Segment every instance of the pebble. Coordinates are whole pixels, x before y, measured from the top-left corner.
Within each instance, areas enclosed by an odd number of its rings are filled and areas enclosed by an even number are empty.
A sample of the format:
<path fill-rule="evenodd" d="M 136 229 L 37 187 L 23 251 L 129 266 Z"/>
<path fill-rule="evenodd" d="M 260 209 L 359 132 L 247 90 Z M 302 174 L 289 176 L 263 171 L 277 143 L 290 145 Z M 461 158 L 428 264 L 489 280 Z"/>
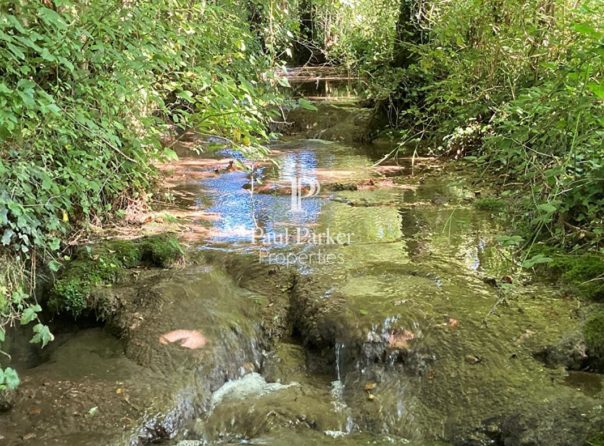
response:
<path fill-rule="evenodd" d="M 478 363 L 481 362 L 481 358 L 471 354 L 469 354 L 465 356 L 465 362 L 473 365 Z"/>

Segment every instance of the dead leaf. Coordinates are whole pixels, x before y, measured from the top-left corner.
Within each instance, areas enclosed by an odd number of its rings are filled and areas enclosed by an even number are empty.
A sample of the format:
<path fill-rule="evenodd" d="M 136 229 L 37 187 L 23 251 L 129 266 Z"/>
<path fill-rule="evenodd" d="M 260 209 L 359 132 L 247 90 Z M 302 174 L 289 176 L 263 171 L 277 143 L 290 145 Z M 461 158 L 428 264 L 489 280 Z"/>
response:
<path fill-rule="evenodd" d="M 409 345 L 408 341 L 415 339 L 415 334 L 409 330 L 405 329 L 403 330 L 397 330 L 393 332 L 389 335 L 388 343 L 391 348 L 395 348 L 402 349 L 400 348 L 408 349 Z"/>
<path fill-rule="evenodd" d="M 464 359 L 465 359 L 466 363 L 474 365 L 474 364 L 478 364 L 482 359 L 477 356 L 471 354 L 467 354 L 469 355 L 466 355 Z"/>
<path fill-rule="evenodd" d="M 368 382 L 370 383 L 366 383 L 364 387 L 364 390 L 370 392 L 368 391 L 374 390 L 377 386 L 378 385 L 374 382 Z"/>
<path fill-rule="evenodd" d="M 175 330 L 162 334 L 159 338 L 159 342 L 162 344 L 166 344 L 175 343 L 182 347 L 190 349 L 198 349 L 204 347 L 207 343 L 207 338 L 200 332 L 196 330 L 190 330 L 178 329 L 180 330 Z"/>

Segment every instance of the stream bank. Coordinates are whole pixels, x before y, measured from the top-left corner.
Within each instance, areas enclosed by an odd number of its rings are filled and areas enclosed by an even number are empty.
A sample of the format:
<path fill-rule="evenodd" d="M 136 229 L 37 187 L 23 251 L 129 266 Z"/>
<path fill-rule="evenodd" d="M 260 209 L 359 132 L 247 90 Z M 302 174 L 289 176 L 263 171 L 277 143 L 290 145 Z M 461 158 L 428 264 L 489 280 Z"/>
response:
<path fill-rule="evenodd" d="M 339 124 L 362 128 L 363 112 L 346 105 L 346 118 L 334 117 L 332 105 L 326 104 L 327 120 L 320 114 L 301 136 L 290 136 L 272 146 L 271 157 L 278 164 L 264 163 L 255 171 L 263 183 L 251 194 L 249 173 L 233 167 L 234 155 L 228 152 L 183 157 L 170 167 L 166 190 L 173 200 L 139 228 L 142 234 L 174 229 L 189 246 L 185 263 L 169 269 L 136 267 L 116 285 L 96 291 L 118 305 L 103 327 L 83 327 L 62 332 L 41 358 L 32 358 L 23 344 L 14 353 L 24 378 L 13 409 L 0 416 L 0 432 L 6 444 L 55 445 L 139 444 L 198 445 L 206 444 L 341 445 L 393 444 L 430 445 L 582 445 L 603 428 L 601 376 L 568 372 L 560 362 L 550 360 L 565 342 L 581 357 L 580 340 L 572 341 L 583 321 L 579 302 L 518 272 L 495 240 L 505 228 L 489 212 L 475 209 L 476 193 L 461 174 L 445 170 L 433 159 L 401 160 L 401 164 L 374 168 L 387 150 L 357 142 Z M 292 208 L 292 189 L 302 183 L 300 208 Z"/>

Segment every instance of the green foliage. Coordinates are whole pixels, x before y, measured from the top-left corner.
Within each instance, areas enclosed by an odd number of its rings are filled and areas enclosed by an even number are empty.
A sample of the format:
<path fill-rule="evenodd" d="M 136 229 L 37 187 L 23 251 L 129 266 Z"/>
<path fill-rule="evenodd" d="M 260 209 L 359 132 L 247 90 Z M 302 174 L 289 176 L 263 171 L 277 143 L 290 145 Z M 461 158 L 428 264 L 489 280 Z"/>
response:
<path fill-rule="evenodd" d="M 267 111 L 278 99 L 275 90 L 278 81 L 272 73 L 270 61 L 258 51 L 258 44 L 247 28 L 244 13 L 228 1 L 220 6 L 198 2 L 171 1 L 140 3 L 101 0 L 93 2 L 57 1 L 52 9 L 35 2 L 3 5 L 0 20 L 0 57 L 3 73 L 0 89 L 0 176 L 0 244 L 26 256 L 33 250 L 55 252 L 73 222 L 102 217 L 121 205 L 124 195 L 137 194 L 149 188 L 154 177 L 152 160 L 175 156 L 171 150 L 162 148 L 159 138 L 171 122 L 183 127 L 193 126 L 202 134 L 222 136 L 243 149 L 258 147 L 266 137 Z"/>
<path fill-rule="evenodd" d="M 16 371 L 12 367 L 8 367 L 4 369 L 5 370 L 0 369 L 0 391 L 9 390 L 15 389 L 20 384 L 20 380 Z"/>
<path fill-rule="evenodd" d="M 396 2 L 384 0 L 360 0 L 356 1 L 344 0 L 335 1 L 327 0 L 314 1 L 315 11 L 315 39 L 319 45 L 325 52 L 328 60 L 334 63 L 340 63 L 350 66 L 358 66 L 368 68 L 387 63 L 392 56 L 395 33 L 395 19 L 398 13 L 399 6 Z"/>
<path fill-rule="evenodd" d="M 540 239 L 570 249 L 581 248 L 598 249 L 604 235 L 604 94 L 602 77 L 604 73 L 603 34 L 600 19 L 604 14 L 604 3 L 594 0 L 582 2 L 580 6 L 566 0 L 490 2 L 463 0 L 454 2 L 432 1 L 429 9 L 414 17 L 425 38 L 422 42 L 401 42 L 413 55 L 409 66 L 383 68 L 372 73 L 374 78 L 372 94 L 387 105 L 390 121 L 394 126 L 411 127 L 425 139 L 433 139 L 441 152 L 457 156 L 476 155 L 478 165 L 496 175 L 515 201 L 515 221 L 531 244 Z"/>
<path fill-rule="evenodd" d="M 586 442 L 586 446 L 604 446 L 604 433 L 598 435 L 591 438 Z"/>
<path fill-rule="evenodd" d="M 233 0 L 219 2 L 172 0 L 149 2 L 53 0 L 41 2 L 27 1 L 0 1 L 0 216 L 0 248 L 17 273 L 0 272 L 0 329 L 16 321 L 35 323 L 40 309 L 31 295 L 35 278 L 28 273 L 43 260 L 51 271 L 57 271 L 64 259 L 60 249 L 72 232 L 91 222 L 102 224 L 126 205 L 127 198 L 144 199 L 156 179 L 155 162 L 174 158 L 176 153 L 161 144 L 160 139 L 176 128 L 194 128 L 199 134 L 218 137 L 235 148 L 254 156 L 270 136 L 267 126 L 281 101 L 277 88 L 283 83 L 274 70 L 275 55 L 264 53 L 261 44 L 265 31 L 251 32 L 246 9 Z M 79 277 L 57 284 L 63 308 L 76 314 L 85 307 L 87 294 L 92 284 L 115 280 L 117 265 L 131 266 L 142 254 L 127 253 L 124 257 L 101 256 L 94 271 L 86 271 L 82 264 Z M 176 258 L 175 244 L 170 242 L 139 248 L 152 262 L 163 266 Z M 45 344 L 53 337 L 43 324 L 35 324 L 33 340 Z M 269 0 L 250 3 L 276 5 Z M 273 28 L 268 39 L 277 39 Z"/>
<path fill-rule="evenodd" d="M 596 366 L 600 366 L 604 365 L 604 310 L 599 310 L 593 311 L 586 321 L 583 328 L 583 332 L 589 355 L 597 362 Z"/>
<path fill-rule="evenodd" d="M 138 240 L 118 240 L 106 242 L 93 246 L 88 246 L 79 250 L 72 261 L 68 262 L 53 285 L 49 305 L 54 312 L 67 312 L 76 317 L 86 311 L 93 310 L 92 293 L 96 287 L 113 284 L 123 277 L 126 269 L 141 266 L 168 267 L 176 262 L 183 256 L 184 252 L 177 239 L 170 235 L 149 236 Z"/>
<path fill-rule="evenodd" d="M 31 295 L 24 287 L 23 278 L 25 274 L 23 263 L 11 256 L 3 255 L 0 258 L 0 345 L 4 342 L 6 334 L 5 327 L 14 324 L 26 325 L 30 323 L 35 323 L 33 328 L 34 334 L 31 340 L 32 343 L 40 343 L 43 347 L 54 338 L 47 326 L 41 323 L 39 316 L 42 309 Z M 9 368 L 2 369 L 0 365 L 0 391 L 16 387 L 19 382 L 18 377 L 13 369 Z"/>

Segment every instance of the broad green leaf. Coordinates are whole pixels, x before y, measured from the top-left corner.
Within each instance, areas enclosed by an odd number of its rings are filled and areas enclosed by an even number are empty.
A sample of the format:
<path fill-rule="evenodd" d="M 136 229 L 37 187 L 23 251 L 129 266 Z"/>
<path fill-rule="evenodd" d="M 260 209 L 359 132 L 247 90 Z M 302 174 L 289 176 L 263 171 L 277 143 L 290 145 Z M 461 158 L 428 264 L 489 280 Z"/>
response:
<path fill-rule="evenodd" d="M 531 258 L 526 260 L 522 263 L 522 267 L 526 269 L 529 269 L 539 264 L 543 264 L 550 263 L 554 260 L 541 254 L 537 254 Z"/>
<path fill-rule="evenodd" d="M 589 83 L 587 86 L 591 92 L 595 94 L 599 99 L 604 99 L 604 83 Z"/>
<path fill-rule="evenodd" d="M 3 234 L 1 241 L 2 245 L 7 246 L 5 245 L 9 245 L 14 234 L 15 234 L 13 230 L 9 229 L 6 229 Z"/>
<path fill-rule="evenodd" d="M 13 390 L 17 388 L 20 384 L 20 380 L 18 375 L 16 371 L 12 368 L 11 367 L 7 367 L 4 371 L 4 382 L 8 388 L 9 389 Z"/>
<path fill-rule="evenodd" d="M 20 321 L 21 325 L 26 325 L 33 321 L 33 320 L 37 319 L 37 313 L 41 311 L 42 310 L 40 306 L 36 304 L 28 307 L 24 309 L 21 315 Z"/>
<path fill-rule="evenodd" d="M 550 203 L 544 203 L 537 206 L 538 209 L 545 212 L 549 214 L 552 214 L 557 211 L 557 207 Z"/>
<path fill-rule="evenodd" d="M 298 100 L 298 103 L 300 107 L 306 110 L 316 111 L 318 110 L 316 106 L 311 102 L 306 99 L 302 98 Z"/>
<path fill-rule="evenodd" d="M 33 343 L 41 343 L 43 348 L 50 342 L 54 341 L 54 336 L 46 325 L 42 324 L 37 324 L 32 328 L 35 334 L 32 338 L 30 342 Z"/>

